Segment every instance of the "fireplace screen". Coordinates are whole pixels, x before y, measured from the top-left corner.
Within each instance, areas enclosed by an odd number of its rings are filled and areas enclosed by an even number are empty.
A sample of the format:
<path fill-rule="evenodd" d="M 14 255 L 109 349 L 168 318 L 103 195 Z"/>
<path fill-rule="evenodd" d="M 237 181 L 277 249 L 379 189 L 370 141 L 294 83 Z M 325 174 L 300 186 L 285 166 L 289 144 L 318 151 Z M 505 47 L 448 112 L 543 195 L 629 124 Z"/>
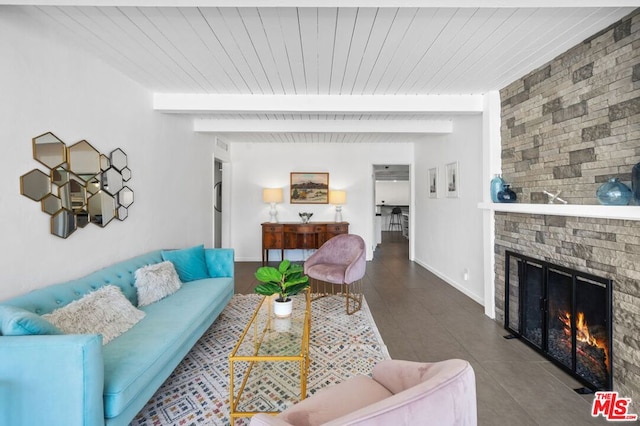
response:
<path fill-rule="evenodd" d="M 507 251 L 506 262 L 505 328 L 569 373 L 592 391 L 612 389 L 612 323 L 611 318 L 612 296 L 612 281 Z"/>

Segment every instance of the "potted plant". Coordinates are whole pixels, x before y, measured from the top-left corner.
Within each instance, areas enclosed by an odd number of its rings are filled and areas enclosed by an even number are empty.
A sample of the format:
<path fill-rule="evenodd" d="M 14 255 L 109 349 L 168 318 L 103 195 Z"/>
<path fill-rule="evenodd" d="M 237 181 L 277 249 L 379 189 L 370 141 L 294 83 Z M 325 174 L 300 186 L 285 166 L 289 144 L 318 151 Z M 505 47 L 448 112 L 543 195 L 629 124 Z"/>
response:
<path fill-rule="evenodd" d="M 289 296 L 297 294 L 309 286 L 309 277 L 303 274 L 303 269 L 302 265 L 294 264 L 285 259 L 279 264 L 278 268 L 267 266 L 259 267 L 255 274 L 256 279 L 262 283 L 255 287 L 255 293 L 267 296 L 277 294 L 280 296 L 274 300 L 274 312 L 277 317 L 285 317 L 290 315 L 292 310 L 292 301 Z"/>

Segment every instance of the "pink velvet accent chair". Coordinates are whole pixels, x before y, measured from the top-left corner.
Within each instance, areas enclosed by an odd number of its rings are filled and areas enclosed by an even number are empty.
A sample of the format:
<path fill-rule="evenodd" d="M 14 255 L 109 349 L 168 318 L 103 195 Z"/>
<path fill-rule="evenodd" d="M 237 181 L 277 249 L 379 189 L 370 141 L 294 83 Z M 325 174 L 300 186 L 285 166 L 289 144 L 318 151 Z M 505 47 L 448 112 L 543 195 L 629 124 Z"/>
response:
<path fill-rule="evenodd" d="M 304 262 L 304 273 L 310 277 L 313 292 L 321 297 L 331 294 L 336 294 L 335 287 L 339 288 L 338 293 L 346 296 L 346 310 L 349 315 L 361 309 L 362 301 L 362 282 L 366 269 L 366 248 L 364 240 L 360 236 L 353 234 L 341 234 L 330 239 L 326 242 Z"/>
<path fill-rule="evenodd" d="M 319 425 L 334 426 L 343 425 L 392 426 L 409 425 L 459 426 L 477 426 L 477 409 L 475 376 L 471 365 L 466 361 L 457 358 L 433 363 L 425 363 L 397 360 L 388 360 L 378 363 L 374 368 L 372 378 L 365 376 L 357 376 L 336 385 L 319 390 L 316 394 L 292 406 L 276 416 L 257 414 L 251 420 L 250 426 L 314 426 Z"/>

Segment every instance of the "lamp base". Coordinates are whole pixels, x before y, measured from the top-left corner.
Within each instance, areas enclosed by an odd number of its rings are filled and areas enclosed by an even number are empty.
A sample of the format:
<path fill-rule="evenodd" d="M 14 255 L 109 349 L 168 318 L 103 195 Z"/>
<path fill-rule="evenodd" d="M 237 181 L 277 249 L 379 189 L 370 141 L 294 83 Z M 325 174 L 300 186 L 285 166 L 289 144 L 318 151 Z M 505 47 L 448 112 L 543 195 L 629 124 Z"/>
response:
<path fill-rule="evenodd" d="M 271 204 L 270 215 L 270 223 L 278 223 L 277 212 L 278 214 L 276 207 L 276 203 L 269 203 Z"/>
<path fill-rule="evenodd" d="M 335 221 L 336 223 L 343 222 L 342 213 L 342 206 L 338 205 L 336 205 Z"/>

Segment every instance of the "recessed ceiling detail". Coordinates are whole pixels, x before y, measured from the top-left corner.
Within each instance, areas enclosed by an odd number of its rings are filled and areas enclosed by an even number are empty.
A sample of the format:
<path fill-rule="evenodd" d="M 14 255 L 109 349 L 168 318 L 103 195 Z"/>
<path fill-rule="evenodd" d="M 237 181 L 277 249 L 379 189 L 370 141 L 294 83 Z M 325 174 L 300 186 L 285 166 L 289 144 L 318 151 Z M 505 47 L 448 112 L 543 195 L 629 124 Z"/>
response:
<path fill-rule="evenodd" d="M 81 141 L 68 147 L 52 133 L 50 132 L 33 138 L 33 158 L 49 168 L 48 174 L 36 168 L 20 177 L 20 186 L 21 194 L 33 200 L 41 202 L 41 210 L 50 215 L 51 227 L 51 234 L 65 239 L 79 228 L 83 228 L 90 222 L 103 228 L 115 218 L 123 221 L 128 215 L 128 210 L 133 202 L 133 191 L 122 183 L 130 180 L 131 175 L 126 154 L 119 148 L 113 151 L 109 157 L 100 153 L 86 141 Z"/>

